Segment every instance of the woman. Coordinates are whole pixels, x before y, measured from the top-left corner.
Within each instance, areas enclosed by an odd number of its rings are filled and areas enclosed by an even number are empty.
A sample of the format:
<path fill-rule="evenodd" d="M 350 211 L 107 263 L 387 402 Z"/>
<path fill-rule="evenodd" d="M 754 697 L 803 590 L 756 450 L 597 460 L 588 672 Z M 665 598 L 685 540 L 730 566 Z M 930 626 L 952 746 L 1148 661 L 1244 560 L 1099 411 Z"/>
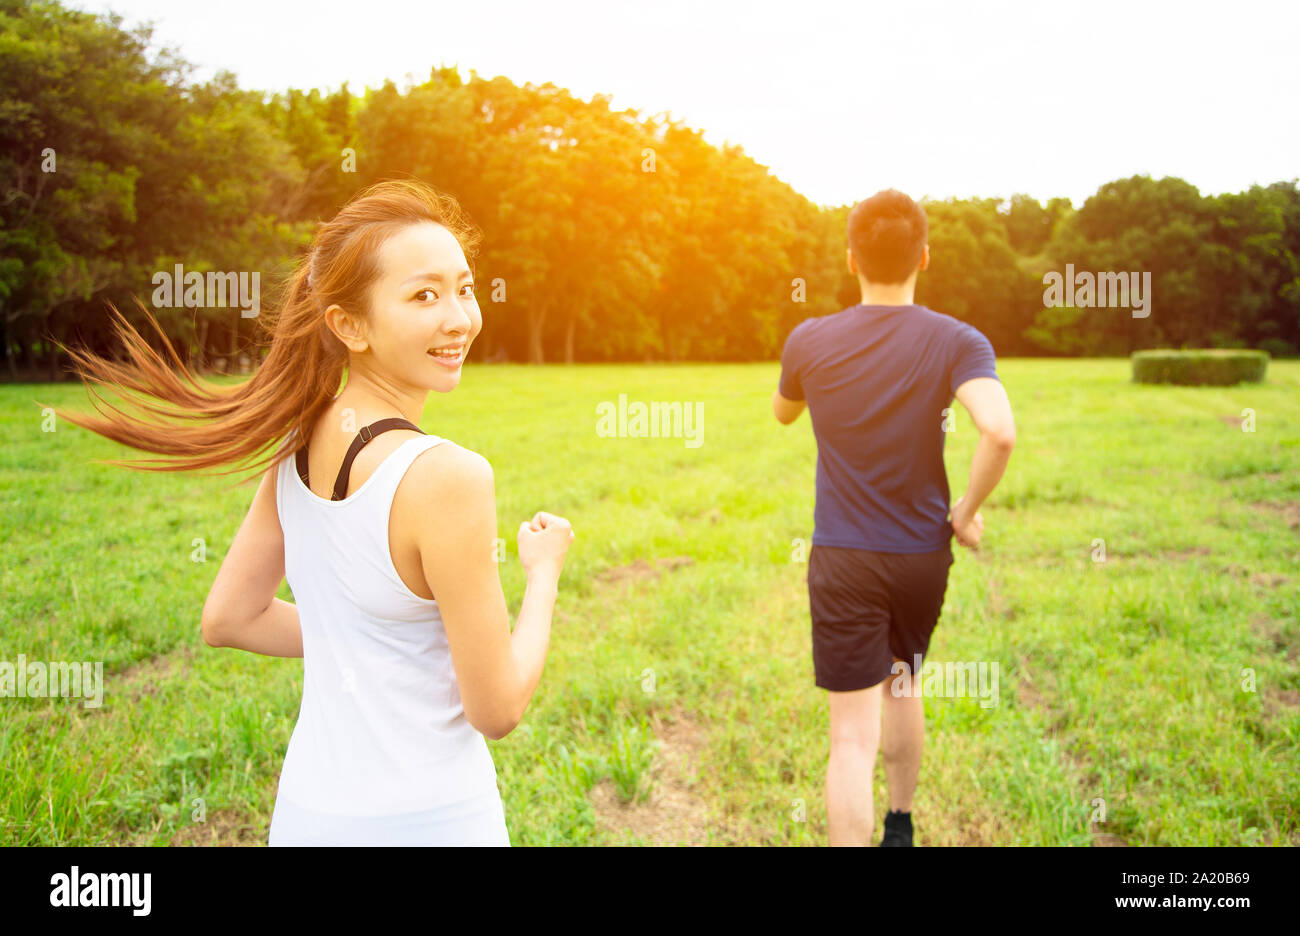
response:
<path fill-rule="evenodd" d="M 478 236 L 453 199 L 415 181 L 381 182 L 353 198 L 316 236 L 307 260 L 291 278 L 284 303 L 270 326 L 270 352 L 252 380 L 230 389 L 201 386 L 162 337 L 170 365 L 114 310 L 115 326 L 132 357 L 128 366 L 71 350 L 81 378 L 141 392 L 177 407 L 180 426 L 133 418 L 115 409 L 101 419 L 61 412 L 69 421 L 136 448 L 171 457 L 123 465 L 160 471 L 228 465 L 282 443 L 254 466 L 269 465 L 202 609 L 201 628 L 208 645 L 304 659 L 303 702 L 281 774 L 268 844 L 509 844 L 494 766 L 483 736 L 500 740 L 518 724 L 541 678 L 559 577 L 573 532 L 567 520 L 541 511 L 520 525 L 516 539 L 528 586 L 513 634 L 495 562 L 497 528 L 492 467 L 482 456 L 418 428 L 429 391 L 449 393 L 458 385 L 463 362 L 482 325 L 469 263 Z M 286 577 L 297 604 L 274 597 Z M 348 382 L 335 396 L 346 367 Z"/>

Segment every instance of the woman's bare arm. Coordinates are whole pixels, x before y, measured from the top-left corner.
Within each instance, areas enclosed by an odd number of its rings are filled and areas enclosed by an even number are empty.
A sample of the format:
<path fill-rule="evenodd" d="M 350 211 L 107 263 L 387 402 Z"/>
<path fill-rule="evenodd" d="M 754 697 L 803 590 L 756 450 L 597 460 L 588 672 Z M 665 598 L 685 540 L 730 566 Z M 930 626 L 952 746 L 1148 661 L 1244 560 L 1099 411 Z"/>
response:
<path fill-rule="evenodd" d="M 453 444 L 437 446 L 417 459 L 412 471 L 421 503 L 428 507 L 419 519 L 417 541 L 426 580 L 437 600 L 447 636 L 466 717 L 479 732 L 494 740 L 506 736 L 520 722 L 540 680 L 549 644 L 551 621 L 562 562 L 537 562 L 529 571 L 524 599 L 513 634 L 495 557 L 497 529 L 493 472 L 489 463 L 481 456 Z"/>
<path fill-rule="evenodd" d="M 214 643 L 208 640 L 209 646 L 239 649 L 268 656 L 301 658 L 303 654 L 301 628 L 298 609 L 295 604 L 276 597 L 266 610 L 229 636 L 219 638 L 220 642 Z"/>
<path fill-rule="evenodd" d="M 264 474 L 247 514 L 218 572 L 203 608 L 201 626 L 204 639 L 209 646 L 239 649 L 270 656 L 302 657 L 302 638 L 298 610 L 294 604 L 274 597 L 284 576 L 284 540 L 275 501 L 275 469 L 271 468 Z"/>

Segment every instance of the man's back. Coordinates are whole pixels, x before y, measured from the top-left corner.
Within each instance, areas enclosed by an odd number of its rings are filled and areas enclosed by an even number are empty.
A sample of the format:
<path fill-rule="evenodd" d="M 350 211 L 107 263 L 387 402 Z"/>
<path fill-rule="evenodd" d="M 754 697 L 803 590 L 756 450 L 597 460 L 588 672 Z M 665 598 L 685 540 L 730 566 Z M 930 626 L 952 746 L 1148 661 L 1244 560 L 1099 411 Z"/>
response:
<path fill-rule="evenodd" d="M 813 544 L 897 553 L 929 552 L 944 548 L 953 533 L 948 519 L 949 490 L 943 462 L 944 417 L 960 384 L 977 376 L 998 379 L 993 349 L 987 338 L 971 325 L 921 306 L 856 305 L 833 315 L 805 320 L 791 332 L 782 355 L 781 397 L 807 401 L 818 446 L 817 489 Z"/>

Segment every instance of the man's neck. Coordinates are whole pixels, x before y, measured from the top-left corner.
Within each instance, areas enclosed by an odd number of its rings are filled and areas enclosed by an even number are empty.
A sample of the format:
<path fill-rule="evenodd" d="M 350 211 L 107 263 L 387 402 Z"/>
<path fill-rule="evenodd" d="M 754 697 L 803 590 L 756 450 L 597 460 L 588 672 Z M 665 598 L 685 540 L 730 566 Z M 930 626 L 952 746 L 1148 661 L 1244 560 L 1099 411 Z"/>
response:
<path fill-rule="evenodd" d="M 861 295 L 861 305 L 904 306 L 914 304 L 915 280 L 899 284 L 890 284 L 868 283 L 860 279 Z"/>

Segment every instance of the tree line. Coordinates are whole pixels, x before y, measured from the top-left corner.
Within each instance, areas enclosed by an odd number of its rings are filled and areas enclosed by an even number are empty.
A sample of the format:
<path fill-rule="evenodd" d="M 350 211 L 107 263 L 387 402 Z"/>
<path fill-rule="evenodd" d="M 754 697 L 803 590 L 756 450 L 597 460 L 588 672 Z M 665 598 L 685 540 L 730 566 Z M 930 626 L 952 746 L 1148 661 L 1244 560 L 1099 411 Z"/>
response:
<path fill-rule="evenodd" d="M 154 51 L 149 27 L 124 28 L 121 16 L 83 13 L 50 1 L 0 0 L 0 336 L 8 379 L 61 376 L 60 342 L 113 354 L 106 301 L 133 318 L 132 297 L 144 300 L 182 356 L 200 370 L 234 370 L 257 357 L 255 323 L 231 304 L 151 304 L 157 275 L 175 270 L 258 274 L 272 305 L 275 285 L 302 256 L 317 222 L 331 216 L 353 192 L 383 178 L 418 177 L 456 196 L 485 236 L 474 268 L 485 325 L 474 352 L 479 359 L 528 362 L 774 360 L 795 323 L 857 303 L 859 287 L 845 266 L 847 206 L 817 206 L 733 145 L 716 146 L 672 116 L 614 109 L 603 94 L 585 101 L 552 84 L 524 85 L 439 66 L 422 84 L 365 90 L 252 92 L 225 71 L 206 83 L 190 81 L 192 67 L 172 51 Z M 1294 180 L 1208 197 L 1180 178 L 1137 176 L 1107 183 L 1076 209 L 1067 198 L 955 199 L 926 202 L 932 259 L 918 281 L 917 302 L 969 322 L 988 335 L 999 355 L 1122 355 L 1139 348 L 1193 346 L 1256 347 L 1287 355 L 1300 348 L 1300 190 Z M 1142 271 L 1151 274 L 1151 315 L 1138 319 L 1126 308 L 1047 305 L 1043 276 L 1070 264 L 1078 271 Z"/>

